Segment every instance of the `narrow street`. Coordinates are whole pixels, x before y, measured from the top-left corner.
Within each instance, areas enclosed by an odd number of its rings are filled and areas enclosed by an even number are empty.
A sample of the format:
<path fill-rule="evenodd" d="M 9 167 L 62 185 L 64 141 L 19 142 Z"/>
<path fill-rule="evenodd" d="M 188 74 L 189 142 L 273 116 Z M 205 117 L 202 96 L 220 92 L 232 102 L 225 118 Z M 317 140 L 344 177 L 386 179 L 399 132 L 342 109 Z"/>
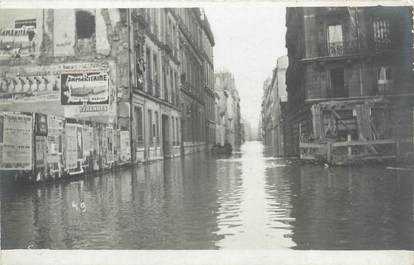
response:
<path fill-rule="evenodd" d="M 327 168 L 321 165 L 302 165 L 295 161 L 270 157 L 261 142 L 246 142 L 239 151 L 226 158 L 212 157 L 203 153 L 138 166 L 133 169 L 125 168 L 104 175 L 86 176 L 76 180 L 64 180 L 56 183 L 22 186 L 12 184 L 2 187 L 1 201 L 2 249 L 29 248 L 76 249 L 238 249 L 242 248 L 279 249 L 392 249 L 412 249 L 414 242 L 414 182 L 412 171 L 386 170 L 385 165 L 354 167 L 343 167 Z"/>

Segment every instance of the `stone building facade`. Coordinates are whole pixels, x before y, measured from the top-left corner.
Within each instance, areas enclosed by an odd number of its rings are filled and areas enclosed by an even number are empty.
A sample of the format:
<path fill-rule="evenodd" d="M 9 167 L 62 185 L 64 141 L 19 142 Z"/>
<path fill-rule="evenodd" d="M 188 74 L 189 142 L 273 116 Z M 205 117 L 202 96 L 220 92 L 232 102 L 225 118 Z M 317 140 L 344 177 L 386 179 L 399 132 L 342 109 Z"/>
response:
<path fill-rule="evenodd" d="M 287 8 L 286 19 L 286 46 L 288 50 L 289 64 L 286 77 L 288 96 L 287 112 L 288 130 L 285 143 L 288 154 L 299 155 L 299 142 L 356 141 L 412 138 L 412 116 L 409 112 L 412 105 L 413 90 L 412 86 L 411 57 L 412 39 L 411 35 L 412 23 L 412 7 L 295 7 Z M 379 148 L 369 148 L 369 153 L 378 153 Z M 406 148 L 412 148 L 409 144 Z"/>
<path fill-rule="evenodd" d="M 277 64 L 273 72 L 272 78 L 267 80 L 264 84 L 264 90 L 262 106 L 262 115 L 263 119 L 262 123 L 264 136 L 264 144 L 272 147 L 272 154 L 276 156 L 281 156 L 285 155 L 284 137 L 285 133 L 285 125 L 284 121 L 286 113 L 287 96 L 285 75 L 288 65 L 288 56 L 282 56 L 277 59 Z"/>
<path fill-rule="evenodd" d="M 213 53 L 214 39 L 207 19 L 199 8 L 183 9 L 81 9 L 65 9 L 1 10 L 0 25 L 0 112 L 40 113 L 41 120 L 59 118 L 59 124 L 72 124 L 67 127 L 79 127 L 79 131 L 100 130 L 103 138 L 90 150 L 96 157 L 89 162 L 110 166 L 106 161 L 116 162 L 116 156 L 120 160 L 121 152 L 118 148 L 123 143 L 123 161 L 132 159 L 136 163 L 178 156 L 205 148 L 207 132 L 215 131 L 214 122 L 208 122 L 214 115 L 214 86 Z M 110 158 L 102 162 L 101 150 L 110 151 Z M 60 160 L 65 159 L 65 153 L 60 152 Z M 78 159 L 78 163 L 90 163 L 83 159 Z M 39 138 L 42 145 L 48 141 Z M 36 153 L 31 159 L 36 159 Z M 69 146 L 59 145 L 64 148 Z"/>
<path fill-rule="evenodd" d="M 233 148 L 238 148 L 241 144 L 241 127 L 240 104 L 240 99 L 235 85 L 235 81 L 233 75 L 228 72 L 221 72 L 215 74 L 215 89 L 218 96 L 218 118 L 217 125 L 219 129 L 218 132 L 218 144 L 223 145 L 227 143 L 231 144 Z"/>

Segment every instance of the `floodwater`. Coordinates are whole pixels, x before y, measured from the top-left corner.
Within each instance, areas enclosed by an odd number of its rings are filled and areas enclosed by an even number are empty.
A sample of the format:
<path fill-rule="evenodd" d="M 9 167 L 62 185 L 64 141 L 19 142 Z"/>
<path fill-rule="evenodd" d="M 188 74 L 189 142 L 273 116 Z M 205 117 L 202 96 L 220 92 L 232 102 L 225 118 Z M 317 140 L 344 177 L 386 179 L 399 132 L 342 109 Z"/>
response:
<path fill-rule="evenodd" d="M 297 162 L 268 156 L 267 151 L 260 142 L 247 142 L 240 151 L 227 158 L 216 158 L 200 154 L 135 167 L 121 169 L 115 172 L 42 186 L 19 187 L 2 185 L 1 204 L 1 248 L 6 249 L 38 248 L 63 249 L 295 249 L 414 249 L 414 171 L 390 170 L 382 165 L 349 168 L 345 167 L 327 168 L 317 165 L 301 165 Z"/>

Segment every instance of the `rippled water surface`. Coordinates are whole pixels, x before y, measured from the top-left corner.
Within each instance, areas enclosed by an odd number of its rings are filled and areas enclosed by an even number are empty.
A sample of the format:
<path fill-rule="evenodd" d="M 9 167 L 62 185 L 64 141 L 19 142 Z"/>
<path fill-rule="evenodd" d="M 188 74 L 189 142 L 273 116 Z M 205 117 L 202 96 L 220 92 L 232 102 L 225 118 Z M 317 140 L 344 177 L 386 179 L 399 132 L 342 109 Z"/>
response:
<path fill-rule="evenodd" d="M 414 171 L 388 170 L 383 166 L 325 168 L 318 165 L 300 165 L 294 161 L 269 157 L 260 142 L 249 142 L 242 146 L 241 151 L 228 158 L 220 158 L 199 154 L 118 171 L 97 176 L 89 176 L 81 179 L 33 187 L 19 187 L 3 184 L 1 188 L 1 247 L 6 249 L 23 248 L 79 249 L 219 249 L 223 248 L 310 249 L 414 249 Z"/>

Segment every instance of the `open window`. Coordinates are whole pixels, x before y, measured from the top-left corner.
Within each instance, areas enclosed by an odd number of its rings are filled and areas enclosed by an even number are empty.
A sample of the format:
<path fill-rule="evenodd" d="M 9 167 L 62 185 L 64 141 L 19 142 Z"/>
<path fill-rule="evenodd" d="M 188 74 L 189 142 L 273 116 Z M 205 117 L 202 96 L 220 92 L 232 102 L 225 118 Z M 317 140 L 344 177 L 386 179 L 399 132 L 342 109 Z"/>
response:
<path fill-rule="evenodd" d="M 343 51 L 344 47 L 343 40 L 342 25 L 340 24 L 336 24 L 334 25 L 329 25 L 328 28 L 328 33 L 327 40 L 329 56 L 339 56 L 343 55 Z"/>
<path fill-rule="evenodd" d="M 79 10 L 75 12 L 76 20 L 76 35 L 78 40 L 81 39 L 88 39 L 92 38 L 95 34 L 96 29 L 95 22 L 95 15 L 88 11 L 84 10 Z"/>

